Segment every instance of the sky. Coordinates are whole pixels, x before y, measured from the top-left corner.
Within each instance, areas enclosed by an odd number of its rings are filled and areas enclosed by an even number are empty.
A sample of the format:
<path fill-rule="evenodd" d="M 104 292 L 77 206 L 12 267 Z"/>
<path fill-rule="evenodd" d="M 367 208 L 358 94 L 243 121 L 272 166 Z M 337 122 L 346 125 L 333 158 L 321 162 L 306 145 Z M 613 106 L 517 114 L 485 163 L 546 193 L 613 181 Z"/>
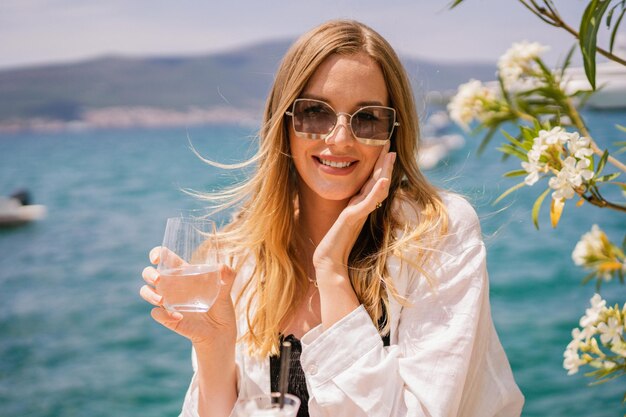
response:
<path fill-rule="evenodd" d="M 362 21 L 381 33 L 401 55 L 436 61 L 481 61 L 494 62 L 514 42 L 524 40 L 537 41 L 552 47 L 545 57 L 547 62 L 556 64 L 575 42 L 571 35 L 543 23 L 516 0 L 466 0 L 454 10 L 448 10 L 449 0 L 195 0 L 0 0 L 0 70 L 33 65 L 83 60 L 103 55 L 118 54 L 136 56 L 193 55 L 222 51 L 266 40 L 293 38 L 324 21 L 335 18 L 349 18 Z M 564 18 L 576 28 L 587 0 L 554 0 Z"/>

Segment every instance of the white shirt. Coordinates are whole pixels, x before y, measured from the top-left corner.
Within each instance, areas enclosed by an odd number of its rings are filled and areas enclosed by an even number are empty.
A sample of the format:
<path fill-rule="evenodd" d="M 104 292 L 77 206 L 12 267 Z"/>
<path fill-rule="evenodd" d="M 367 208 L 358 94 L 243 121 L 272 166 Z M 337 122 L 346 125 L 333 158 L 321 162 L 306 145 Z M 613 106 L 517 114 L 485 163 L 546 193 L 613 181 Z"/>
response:
<path fill-rule="evenodd" d="M 310 396 L 309 411 L 311 417 L 331 416 L 336 417 L 427 417 L 519 417 L 525 400 L 514 380 L 509 363 L 494 328 L 490 310 L 486 253 L 477 216 L 473 209 L 462 197 L 444 192 L 442 198 L 448 210 L 449 228 L 443 243 L 428 261 L 426 266 L 431 283 L 416 269 L 397 257 L 389 257 L 387 265 L 399 293 L 409 301 L 410 306 L 403 306 L 390 296 L 390 346 L 384 347 L 381 337 L 364 307 L 360 306 L 324 332 L 320 325 L 302 336 L 301 362 Z M 238 390 L 240 398 L 270 392 L 269 358 L 257 361 L 245 354 L 245 347 L 238 345 L 236 358 L 238 369 Z M 181 413 L 182 417 L 197 417 L 198 387 L 194 373 Z M 237 325 L 245 326 L 245 318 L 242 314 Z M 191 362 L 196 370 L 196 359 L 193 353 Z M 241 280 L 248 276 L 242 270 Z"/>

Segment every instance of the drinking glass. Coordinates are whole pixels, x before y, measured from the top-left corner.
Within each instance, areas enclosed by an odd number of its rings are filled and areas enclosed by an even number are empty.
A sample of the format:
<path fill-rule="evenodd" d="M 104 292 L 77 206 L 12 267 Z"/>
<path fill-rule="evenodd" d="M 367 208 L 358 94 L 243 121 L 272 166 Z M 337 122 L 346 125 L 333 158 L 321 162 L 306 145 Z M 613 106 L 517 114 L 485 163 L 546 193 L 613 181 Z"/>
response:
<path fill-rule="evenodd" d="M 280 394 L 275 391 L 269 395 L 265 394 L 255 396 L 250 398 L 238 400 L 235 406 L 235 417 L 296 417 L 300 404 L 300 398 L 290 394 L 285 394 L 283 408 L 281 409 L 279 404 Z"/>
<path fill-rule="evenodd" d="M 215 301 L 220 291 L 219 254 L 215 223 L 211 220 L 188 217 L 176 217 L 167 219 L 164 237 L 161 248 L 160 261 L 157 268 L 160 277 L 156 285 L 157 291 L 162 295 L 164 307 L 169 311 L 188 312 L 207 312 Z"/>

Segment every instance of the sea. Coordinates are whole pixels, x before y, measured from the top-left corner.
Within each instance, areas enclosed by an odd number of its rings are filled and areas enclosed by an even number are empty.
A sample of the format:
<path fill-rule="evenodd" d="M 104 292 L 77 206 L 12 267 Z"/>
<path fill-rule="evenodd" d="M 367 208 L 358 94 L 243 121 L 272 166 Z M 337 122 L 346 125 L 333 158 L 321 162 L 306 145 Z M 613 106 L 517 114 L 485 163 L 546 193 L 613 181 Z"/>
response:
<path fill-rule="evenodd" d="M 150 319 L 151 306 L 140 298 L 141 270 L 148 265 L 148 251 L 161 242 L 166 217 L 204 212 L 204 204 L 183 191 L 214 191 L 245 178 L 246 172 L 219 169 L 205 164 L 198 155 L 224 163 L 240 163 L 255 152 L 256 128 L 240 124 L 193 127 L 6 134 L 0 135 L 0 194 L 7 195 L 21 187 L 29 190 L 35 203 L 47 206 L 47 218 L 21 227 L 0 230 L 0 417 L 161 417 L 178 415 L 191 376 L 190 343 Z M 523 417 L 614 417 L 626 414 L 622 399 L 626 391 L 626 377 L 592 387 L 584 369 L 570 377 L 562 366 L 564 349 L 596 290 L 594 283 L 580 283 L 587 272 L 574 265 L 570 256 L 579 238 L 596 224 L 620 245 L 626 231 L 625 214 L 568 201 L 558 228 L 551 228 L 547 203 L 540 212 L 539 231 L 531 223 L 532 204 L 545 188 L 546 182 L 525 188 L 494 205 L 495 198 L 522 178 L 506 178 L 501 174 L 519 167 L 519 160 L 507 159 L 496 149 L 505 139 L 497 134 L 482 155 L 476 155 L 480 138 L 468 135 L 449 125 L 444 133 L 465 134 L 465 146 L 452 151 L 426 175 L 438 186 L 464 195 L 478 210 L 488 251 L 491 306 L 496 327 L 525 400 Z M 616 112 L 586 112 L 584 116 L 601 148 L 626 140 L 626 133 L 616 130 L 615 124 L 626 125 L 626 111 Z M 609 305 L 626 303 L 626 285 L 608 281 L 599 290 Z M 605 196 L 624 201 L 624 196 L 606 187 Z M 216 220 L 225 221 L 229 216 L 225 212 Z M 604 172 L 615 172 L 609 165 Z"/>

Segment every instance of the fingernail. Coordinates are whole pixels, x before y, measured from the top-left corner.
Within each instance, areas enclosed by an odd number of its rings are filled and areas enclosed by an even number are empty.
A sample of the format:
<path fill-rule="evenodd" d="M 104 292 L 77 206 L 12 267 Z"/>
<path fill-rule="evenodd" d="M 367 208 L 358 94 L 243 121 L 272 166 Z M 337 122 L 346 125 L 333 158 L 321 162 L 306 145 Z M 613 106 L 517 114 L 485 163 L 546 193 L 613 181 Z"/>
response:
<path fill-rule="evenodd" d="M 154 297 L 153 295 L 153 301 L 158 304 L 160 304 L 163 298 L 163 297 L 159 295 L 155 295 Z"/>
<path fill-rule="evenodd" d="M 154 284 L 156 284 L 160 278 L 160 274 L 156 271 L 155 270 L 151 277 L 153 281 Z"/>
<path fill-rule="evenodd" d="M 160 253 L 160 248 L 154 248 L 149 252 L 149 256 L 150 262 L 155 263 L 156 263 L 156 259 L 157 260 Z"/>
<path fill-rule="evenodd" d="M 171 312 L 171 317 L 176 320 L 179 320 L 183 318 L 183 316 L 180 312 L 176 312 L 175 310 L 175 312 Z"/>
<path fill-rule="evenodd" d="M 392 159 L 391 160 L 392 163 L 394 163 L 396 159 L 397 155 L 397 153 L 395 152 L 391 152 L 390 154 Z"/>

